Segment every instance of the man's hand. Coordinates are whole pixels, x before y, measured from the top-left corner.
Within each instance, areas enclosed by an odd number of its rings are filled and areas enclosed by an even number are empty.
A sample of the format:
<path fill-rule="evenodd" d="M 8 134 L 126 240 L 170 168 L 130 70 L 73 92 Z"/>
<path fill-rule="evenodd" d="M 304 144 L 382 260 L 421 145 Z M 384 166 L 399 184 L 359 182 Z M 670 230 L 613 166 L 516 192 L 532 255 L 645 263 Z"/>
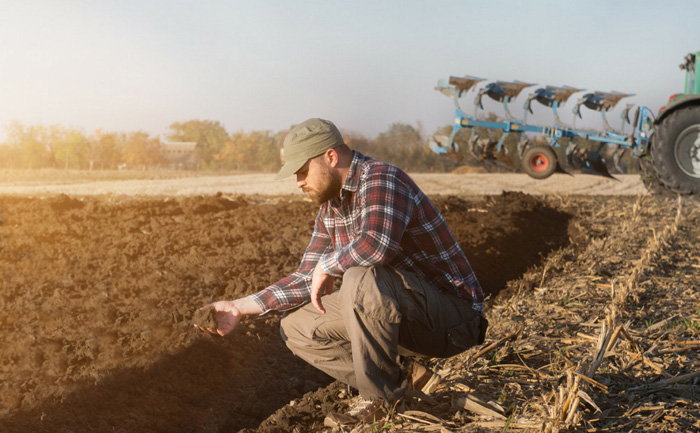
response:
<path fill-rule="evenodd" d="M 311 303 L 323 314 L 327 313 L 322 304 L 321 297 L 325 294 L 329 294 L 332 292 L 333 288 L 334 277 L 324 272 L 319 263 L 316 266 L 312 274 L 311 291 Z"/>
<path fill-rule="evenodd" d="M 218 301 L 201 308 L 210 308 L 214 310 L 217 325 L 217 329 L 205 328 L 199 326 L 195 324 L 195 327 L 200 330 L 223 336 L 229 333 L 234 329 L 241 319 L 243 315 L 235 303 L 235 301 Z"/>

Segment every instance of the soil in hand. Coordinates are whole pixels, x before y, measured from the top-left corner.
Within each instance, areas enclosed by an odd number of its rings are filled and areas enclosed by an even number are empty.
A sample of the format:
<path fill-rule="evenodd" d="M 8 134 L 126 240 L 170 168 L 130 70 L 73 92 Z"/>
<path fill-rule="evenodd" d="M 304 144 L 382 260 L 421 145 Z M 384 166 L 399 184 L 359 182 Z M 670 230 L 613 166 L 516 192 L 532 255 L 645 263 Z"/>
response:
<path fill-rule="evenodd" d="M 203 329 L 212 330 L 218 329 L 218 323 L 216 318 L 216 314 L 214 309 L 209 307 L 203 307 L 195 311 L 193 318 L 193 324 Z"/>

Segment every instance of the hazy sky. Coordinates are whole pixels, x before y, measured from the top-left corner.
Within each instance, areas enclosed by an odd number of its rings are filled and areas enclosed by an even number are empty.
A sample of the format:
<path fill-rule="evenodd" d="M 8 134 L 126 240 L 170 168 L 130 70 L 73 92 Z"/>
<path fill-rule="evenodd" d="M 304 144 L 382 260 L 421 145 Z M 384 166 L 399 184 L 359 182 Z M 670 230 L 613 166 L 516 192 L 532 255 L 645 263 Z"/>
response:
<path fill-rule="evenodd" d="M 79 128 L 90 134 L 95 129 L 129 132 L 139 130 L 162 136 L 173 122 L 197 119 L 219 120 L 229 132 L 265 129 L 279 131 L 310 117 L 325 117 L 341 127 L 373 137 L 394 122 L 421 123 L 427 133 L 452 122 L 452 102 L 434 90 L 437 79 L 468 74 L 495 80 L 515 80 L 604 91 L 617 90 L 638 95 L 626 101 L 659 109 L 671 94 L 683 91 L 684 75 L 677 67 L 687 53 L 700 51 L 700 1 L 540 1 L 410 1 L 234 1 L 121 0 L 107 1 L 33 0 L 1 0 L 0 5 L 0 141 L 5 138 L 5 127 L 12 121 L 28 124 L 57 124 Z M 572 98 L 562 111 L 563 121 L 571 117 Z M 546 120 L 550 117 L 546 107 L 537 105 L 534 109 Z M 527 89 L 511 110 L 518 115 Z M 596 113 L 584 112 L 585 118 L 598 118 Z M 464 105 L 472 104 L 473 94 L 468 95 Z M 618 117 L 611 113 L 610 118 L 617 125 Z"/>

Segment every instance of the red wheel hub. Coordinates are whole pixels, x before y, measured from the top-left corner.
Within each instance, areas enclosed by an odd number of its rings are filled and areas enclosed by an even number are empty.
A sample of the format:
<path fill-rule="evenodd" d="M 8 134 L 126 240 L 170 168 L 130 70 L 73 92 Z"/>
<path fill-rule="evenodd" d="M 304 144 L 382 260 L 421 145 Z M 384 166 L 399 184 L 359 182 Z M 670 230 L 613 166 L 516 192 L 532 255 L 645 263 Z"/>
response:
<path fill-rule="evenodd" d="M 549 159 L 545 154 L 538 153 L 531 156 L 529 163 L 531 169 L 536 172 L 542 172 L 546 171 L 550 163 Z"/>

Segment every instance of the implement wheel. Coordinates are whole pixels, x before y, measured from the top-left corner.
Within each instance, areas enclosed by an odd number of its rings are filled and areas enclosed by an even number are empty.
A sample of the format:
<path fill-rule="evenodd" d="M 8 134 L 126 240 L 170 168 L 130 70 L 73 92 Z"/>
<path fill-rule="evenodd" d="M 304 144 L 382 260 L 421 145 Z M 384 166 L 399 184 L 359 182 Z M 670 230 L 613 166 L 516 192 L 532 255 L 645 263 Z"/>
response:
<path fill-rule="evenodd" d="M 547 178 L 553 174 L 557 167 L 557 159 L 553 150 L 548 146 L 530 146 L 526 148 L 521 157 L 521 166 L 525 173 L 531 177 L 537 179 L 543 179 Z"/>
<path fill-rule="evenodd" d="M 668 115 L 659 126 L 657 131 L 658 137 L 651 149 L 653 164 L 659 178 L 670 190 L 682 195 L 700 195 L 700 106 L 690 106 L 679 108 Z"/>

